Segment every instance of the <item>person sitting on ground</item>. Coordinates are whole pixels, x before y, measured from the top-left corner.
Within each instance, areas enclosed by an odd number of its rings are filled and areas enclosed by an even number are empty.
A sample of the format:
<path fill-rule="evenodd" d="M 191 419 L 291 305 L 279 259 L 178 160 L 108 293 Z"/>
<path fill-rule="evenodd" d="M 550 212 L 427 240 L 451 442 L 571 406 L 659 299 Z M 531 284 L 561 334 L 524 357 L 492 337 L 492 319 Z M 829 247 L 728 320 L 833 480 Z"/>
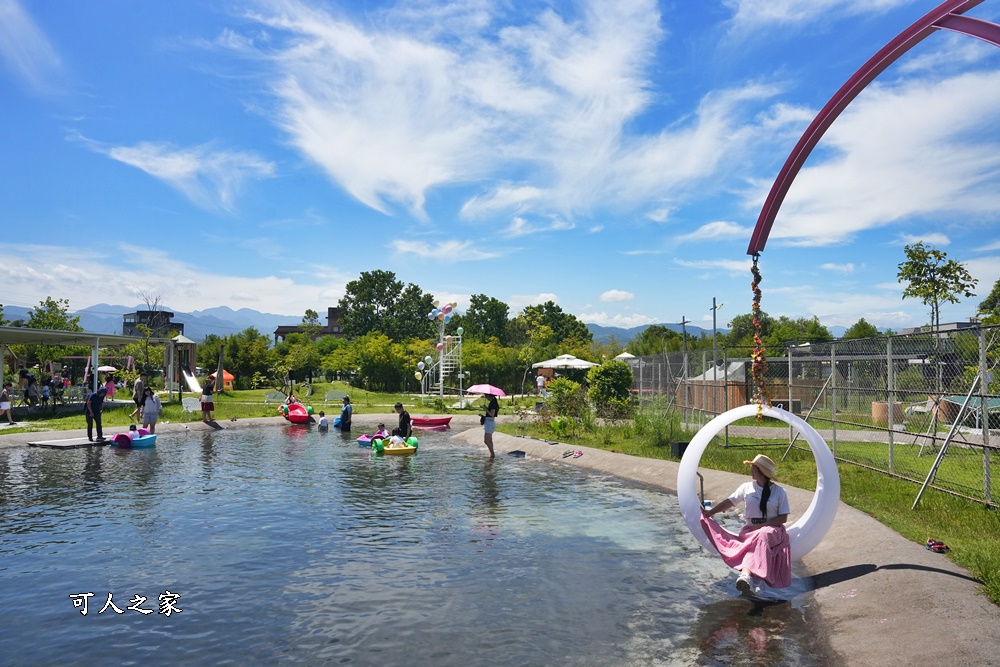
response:
<path fill-rule="evenodd" d="M 0 393 L 0 416 L 6 415 L 8 425 L 15 425 L 16 423 L 12 417 L 12 406 L 10 392 L 12 386 L 12 382 L 5 382 Z"/>
<path fill-rule="evenodd" d="M 412 436 L 412 424 L 410 416 L 403 406 L 402 402 L 397 402 L 394 406 L 395 411 L 399 414 L 399 423 L 397 428 L 393 429 L 392 434 L 400 437 L 405 440 Z"/>
<path fill-rule="evenodd" d="M 145 387 L 142 410 L 143 427 L 149 430 L 151 434 L 155 434 L 155 426 L 162 411 L 162 405 L 159 396 L 149 387 Z"/>
<path fill-rule="evenodd" d="M 726 564 L 740 571 L 735 587 L 744 595 L 749 595 L 757 589 L 753 578 L 762 579 L 769 587 L 784 588 L 791 584 L 790 543 L 785 527 L 790 511 L 788 496 L 785 490 L 773 483 L 776 477 L 776 466 L 770 458 L 764 455 L 756 455 L 752 461 L 743 461 L 751 466 L 752 481 L 743 484 L 728 498 L 710 509 L 703 508 L 702 526 Z M 723 529 L 711 516 L 737 506 L 742 500 L 745 504 L 745 525 L 735 537 Z"/>
<path fill-rule="evenodd" d="M 329 428 L 329 419 L 325 416 L 325 412 L 321 410 L 319 413 L 320 418 L 319 420 L 318 427 L 320 431 L 327 431 Z"/>

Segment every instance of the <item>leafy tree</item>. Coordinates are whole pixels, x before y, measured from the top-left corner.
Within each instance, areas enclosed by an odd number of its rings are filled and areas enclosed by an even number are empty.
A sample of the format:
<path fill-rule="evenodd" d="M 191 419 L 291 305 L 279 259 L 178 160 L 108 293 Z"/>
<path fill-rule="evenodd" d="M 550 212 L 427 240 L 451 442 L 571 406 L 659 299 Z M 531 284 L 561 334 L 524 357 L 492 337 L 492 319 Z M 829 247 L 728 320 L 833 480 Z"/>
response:
<path fill-rule="evenodd" d="M 269 370 L 274 365 L 275 355 L 269 346 L 269 338 L 252 327 L 226 339 L 225 356 L 225 366 L 235 377 L 234 384 L 237 389 L 249 389 L 254 388 L 254 377 L 266 377 Z"/>
<path fill-rule="evenodd" d="M 630 392 L 633 385 L 633 374 L 630 367 L 625 362 L 612 360 L 590 369 L 587 376 L 589 386 L 588 397 L 597 412 L 598 416 L 607 418 L 620 419 L 630 416 L 631 412 Z"/>
<path fill-rule="evenodd" d="M 464 328 L 466 337 L 484 342 L 494 337 L 502 344 L 508 344 L 508 331 L 509 306 L 498 299 L 481 294 L 476 294 L 471 297 L 470 306 L 461 320 L 461 324 Z"/>
<path fill-rule="evenodd" d="M 903 247 L 907 260 L 899 264 L 897 278 L 908 283 L 903 292 L 903 298 L 917 298 L 926 305 L 930 306 L 930 323 L 934 332 L 938 331 L 940 324 L 940 307 L 942 303 L 958 303 L 962 296 L 968 298 L 976 295 L 972 291 L 978 281 L 971 276 L 963 264 L 952 260 L 948 260 L 945 252 L 926 246 L 921 242 Z"/>
<path fill-rule="evenodd" d="M 7 326 L 11 323 L 4 317 L 3 307 L 2 303 L 1 305 L 0 303 L 0 326 Z"/>
<path fill-rule="evenodd" d="M 314 310 L 310 309 L 306 309 L 305 313 L 298 328 L 311 339 L 317 338 L 324 325 L 320 321 L 318 313 Z"/>
<path fill-rule="evenodd" d="M 358 364 L 359 381 L 364 382 L 369 389 L 380 391 L 395 390 L 401 386 L 407 359 L 402 345 L 395 343 L 387 336 L 380 332 L 371 332 L 354 341 Z"/>
<path fill-rule="evenodd" d="M 881 335 L 878 330 L 874 325 L 867 322 L 864 318 L 860 318 L 857 322 L 847 329 L 843 335 L 842 340 L 850 340 L 876 337 Z"/>
<path fill-rule="evenodd" d="M 792 319 L 785 316 L 780 316 L 777 321 L 772 322 L 771 332 L 762 339 L 766 346 L 778 348 L 783 347 L 788 343 L 796 342 L 801 343 L 818 343 L 832 341 L 833 337 L 827 328 L 820 323 L 817 317 L 807 318 L 803 317 Z"/>
<path fill-rule="evenodd" d="M 545 387 L 551 395 L 547 402 L 554 413 L 559 416 L 581 418 L 587 409 L 586 394 L 580 384 L 566 378 L 555 378 Z"/>
<path fill-rule="evenodd" d="M 1000 278 L 995 283 L 990 293 L 980 304 L 977 312 L 982 317 L 983 323 L 989 325 L 1000 324 Z M 2 310 L 0 310 L 0 319 L 2 319 Z"/>
<path fill-rule="evenodd" d="M 69 316 L 69 299 L 55 299 L 47 296 L 39 305 L 30 311 L 29 320 L 23 325 L 28 328 L 58 331 L 84 331 L 79 324 L 80 316 Z M 26 360 L 28 367 L 37 363 L 44 364 L 69 355 L 80 356 L 90 355 L 91 349 L 86 346 L 62 346 L 39 344 L 29 344 L 12 346 L 16 355 Z"/>
<path fill-rule="evenodd" d="M 754 347 L 754 329 L 752 312 L 735 316 L 730 324 L 730 332 L 724 338 L 725 346 L 730 347 Z M 770 335 L 774 325 L 774 320 L 762 309 L 759 316 L 761 325 L 761 335 L 763 340 Z M 711 338 L 709 334 L 708 341 L 710 346 Z"/>
<path fill-rule="evenodd" d="M 274 353 L 288 370 L 291 379 L 299 381 L 307 380 L 312 381 L 313 375 L 321 366 L 322 359 L 316 348 L 314 341 L 305 333 L 293 333 L 287 336 L 285 340 L 275 346 Z"/>
<path fill-rule="evenodd" d="M 343 331 L 348 338 L 357 338 L 372 332 L 380 332 L 396 341 L 410 337 L 429 338 L 434 334 L 434 325 L 426 316 L 433 308 L 433 297 L 412 283 L 404 287 L 391 271 L 376 270 L 369 272 L 362 272 L 359 279 L 347 283 L 344 296 L 339 302 Z"/>
<path fill-rule="evenodd" d="M 660 325 L 651 325 L 638 334 L 627 346 L 628 351 L 633 355 L 640 356 L 660 354 L 682 349 L 683 336 L 679 333 Z"/>

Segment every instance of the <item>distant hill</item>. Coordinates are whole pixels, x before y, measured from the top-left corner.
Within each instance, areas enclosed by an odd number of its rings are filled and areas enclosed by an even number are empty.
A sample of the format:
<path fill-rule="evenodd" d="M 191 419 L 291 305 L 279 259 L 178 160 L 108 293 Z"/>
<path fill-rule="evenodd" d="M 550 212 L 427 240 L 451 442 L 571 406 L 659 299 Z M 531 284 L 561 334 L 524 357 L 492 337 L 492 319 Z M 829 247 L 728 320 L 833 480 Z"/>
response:
<path fill-rule="evenodd" d="M 651 325 L 643 325 L 627 329 L 616 327 L 606 327 L 594 324 L 586 324 L 596 343 L 606 344 L 611 341 L 612 336 L 619 344 L 626 345 L 639 334 Z M 711 330 L 688 324 L 686 328 L 688 336 L 697 338 L 703 334 L 711 335 Z M 681 333 L 684 328 L 680 324 L 670 323 L 665 323 L 657 325 Z M 719 335 L 726 334 L 730 330 L 718 328 Z"/>
<path fill-rule="evenodd" d="M 235 311 L 225 306 L 187 313 L 164 306 L 163 310 L 174 312 L 173 322 L 184 323 L 185 336 L 199 342 L 208 335 L 229 336 L 251 327 L 270 337 L 279 325 L 293 325 L 299 323 L 301 317 L 265 313 L 245 308 Z M 80 316 L 80 327 L 89 332 L 112 334 L 121 334 L 123 314 L 146 310 L 145 304 L 128 307 L 101 303 L 70 313 Z M 4 317 L 9 321 L 27 320 L 32 309 L 14 306 L 4 306 Z"/>

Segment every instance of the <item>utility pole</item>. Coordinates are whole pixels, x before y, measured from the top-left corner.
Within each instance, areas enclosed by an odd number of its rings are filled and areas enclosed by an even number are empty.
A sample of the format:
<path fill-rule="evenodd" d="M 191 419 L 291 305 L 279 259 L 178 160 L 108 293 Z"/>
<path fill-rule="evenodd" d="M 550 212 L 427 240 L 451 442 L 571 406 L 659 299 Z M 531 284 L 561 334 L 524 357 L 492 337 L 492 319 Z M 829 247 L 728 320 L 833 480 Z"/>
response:
<path fill-rule="evenodd" d="M 717 311 L 725 304 L 716 304 L 716 297 L 713 297 L 712 314 L 713 312 L 713 333 L 712 337 L 713 343 L 713 413 L 718 416 L 717 401 L 717 351 L 716 336 L 717 332 L 716 317 Z"/>
<path fill-rule="evenodd" d="M 686 316 L 682 315 L 682 319 L 681 323 L 682 327 L 683 363 L 683 382 L 684 390 L 683 394 L 684 418 L 685 424 L 687 421 L 687 413 L 689 404 L 688 397 L 689 384 L 688 379 L 688 354 L 686 340 L 686 324 L 691 321 L 686 320 Z"/>

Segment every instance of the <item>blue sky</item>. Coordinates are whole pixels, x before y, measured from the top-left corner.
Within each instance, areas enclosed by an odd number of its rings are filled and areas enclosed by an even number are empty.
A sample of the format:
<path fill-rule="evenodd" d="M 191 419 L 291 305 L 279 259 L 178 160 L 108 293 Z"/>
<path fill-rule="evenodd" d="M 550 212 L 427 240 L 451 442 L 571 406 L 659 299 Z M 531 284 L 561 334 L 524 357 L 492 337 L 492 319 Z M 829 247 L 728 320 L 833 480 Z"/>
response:
<path fill-rule="evenodd" d="M 403 1 L 93 0 L 0 0 L 0 303 L 31 307 L 49 295 L 69 299 L 73 310 L 101 302 L 136 305 L 144 293 L 181 312 L 224 305 L 300 317 L 307 307 L 322 313 L 363 270 L 386 269 L 463 309 L 472 294 L 485 293 L 519 308 L 551 299 L 586 322 L 625 327 L 682 320 L 710 327 L 712 297 L 720 303 L 719 326 L 750 308 L 748 241 L 764 198 L 783 161 L 817 111 L 871 55 L 939 2 L 911 0 L 757 0 Z M 827 326 L 848 326 L 861 318 L 896 330 L 928 321 L 927 307 L 902 297 L 896 274 L 905 244 L 922 240 L 964 263 L 980 282 L 977 298 L 943 309 L 942 322 L 969 317 L 1000 275 L 1000 50 L 969 37 L 941 32 L 932 35 L 880 76 L 832 126 L 793 185 L 761 256 L 763 308 L 772 315 L 817 316 Z M 988 0 L 967 15 L 1000 22 L 1000 1 Z"/>

